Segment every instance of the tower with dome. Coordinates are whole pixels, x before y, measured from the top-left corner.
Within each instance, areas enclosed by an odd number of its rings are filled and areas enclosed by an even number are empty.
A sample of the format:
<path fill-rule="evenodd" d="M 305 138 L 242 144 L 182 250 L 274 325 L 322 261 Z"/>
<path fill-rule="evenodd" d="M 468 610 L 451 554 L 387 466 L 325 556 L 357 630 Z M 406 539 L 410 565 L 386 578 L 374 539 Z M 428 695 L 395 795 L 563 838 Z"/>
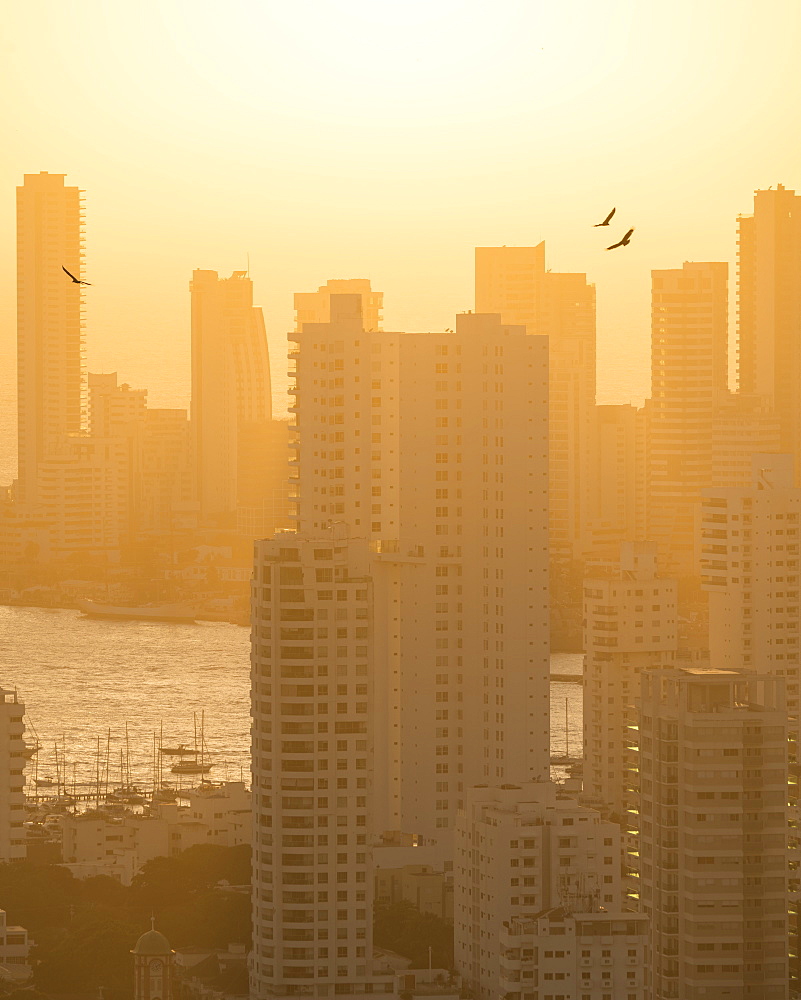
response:
<path fill-rule="evenodd" d="M 151 918 L 151 929 L 141 935 L 132 951 L 134 958 L 134 1000 L 173 1000 L 173 982 L 174 952 L 165 936 L 155 929 L 155 918 Z"/>

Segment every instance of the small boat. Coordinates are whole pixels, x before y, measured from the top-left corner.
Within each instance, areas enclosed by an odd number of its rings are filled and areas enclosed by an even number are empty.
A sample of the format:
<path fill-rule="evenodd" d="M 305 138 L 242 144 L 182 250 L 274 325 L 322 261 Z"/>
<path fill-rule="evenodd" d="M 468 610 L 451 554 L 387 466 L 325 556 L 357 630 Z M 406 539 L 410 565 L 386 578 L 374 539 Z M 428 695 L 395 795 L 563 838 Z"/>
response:
<path fill-rule="evenodd" d="M 81 599 L 76 601 L 76 605 L 83 614 L 89 617 L 123 620 L 135 620 L 161 622 L 175 622 L 192 623 L 196 620 L 194 611 L 184 605 L 160 605 L 148 604 L 140 606 L 117 606 L 99 603 L 89 599 Z"/>
<path fill-rule="evenodd" d="M 213 765 L 194 761 L 181 761 L 171 767 L 171 773 L 179 775 L 192 775 L 205 774 L 211 771 Z"/>
<path fill-rule="evenodd" d="M 27 760 L 32 759 L 41 749 L 41 745 L 37 743 L 32 744 L 27 744 L 23 752 L 23 757 Z"/>
<path fill-rule="evenodd" d="M 160 750 L 161 754 L 165 755 L 186 757 L 191 756 L 196 756 L 199 752 L 198 750 L 189 748 L 182 744 L 177 747 L 161 747 Z"/>
<path fill-rule="evenodd" d="M 55 783 L 52 779 L 48 778 L 38 778 L 34 780 L 37 787 L 52 787 Z"/>
<path fill-rule="evenodd" d="M 107 796 L 114 801 L 129 804 L 143 804 L 146 800 L 143 790 L 134 785 L 126 785 L 116 788 Z"/>
<path fill-rule="evenodd" d="M 197 713 L 194 714 L 194 737 L 195 749 L 183 750 L 180 755 L 181 759 L 171 767 L 171 773 L 178 775 L 201 775 L 206 774 L 212 769 L 213 765 L 206 762 L 206 751 L 204 731 L 205 727 L 205 710 L 201 716 L 201 725 L 198 731 L 197 718 Z"/>

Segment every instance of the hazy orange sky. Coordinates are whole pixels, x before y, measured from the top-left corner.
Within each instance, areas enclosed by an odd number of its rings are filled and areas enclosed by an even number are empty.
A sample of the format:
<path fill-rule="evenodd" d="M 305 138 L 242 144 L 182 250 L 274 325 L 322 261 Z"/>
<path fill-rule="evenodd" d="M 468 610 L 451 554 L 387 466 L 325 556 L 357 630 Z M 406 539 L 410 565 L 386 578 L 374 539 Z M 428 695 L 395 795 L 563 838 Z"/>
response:
<path fill-rule="evenodd" d="M 385 294 L 385 327 L 404 330 L 443 329 L 473 303 L 473 246 L 546 242 L 553 270 L 585 270 L 598 289 L 599 401 L 627 400 L 647 392 L 650 270 L 693 260 L 735 259 L 735 215 L 751 211 L 753 189 L 779 183 L 801 189 L 801 7 L 796 0 L 543 1 L 537 0 L 306 0 L 122 2 L 30 0 L 4 8 L 0 66 L 3 88 L 0 170 L 0 361 L 9 366 L 14 337 L 14 189 L 26 172 L 56 171 L 87 191 L 89 366 L 153 388 L 153 404 L 185 403 L 188 380 L 188 282 L 193 268 L 244 269 L 249 251 L 257 301 L 265 310 L 277 375 L 281 372 L 294 291 L 312 289 L 331 277 L 370 277 Z M 630 248 L 606 254 L 604 234 L 619 237 L 630 224 L 638 227 Z M 590 227 L 616 205 L 616 226 L 600 231 Z"/>

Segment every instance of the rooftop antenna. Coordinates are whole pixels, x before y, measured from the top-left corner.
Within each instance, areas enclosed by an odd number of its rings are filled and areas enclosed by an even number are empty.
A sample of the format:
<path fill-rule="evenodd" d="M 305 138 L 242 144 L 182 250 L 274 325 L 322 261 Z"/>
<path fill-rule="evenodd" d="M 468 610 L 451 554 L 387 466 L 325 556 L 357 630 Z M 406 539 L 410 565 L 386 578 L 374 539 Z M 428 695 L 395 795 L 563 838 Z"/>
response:
<path fill-rule="evenodd" d="M 250 263 L 250 256 L 248 251 L 247 253 L 247 276 L 249 279 Z"/>

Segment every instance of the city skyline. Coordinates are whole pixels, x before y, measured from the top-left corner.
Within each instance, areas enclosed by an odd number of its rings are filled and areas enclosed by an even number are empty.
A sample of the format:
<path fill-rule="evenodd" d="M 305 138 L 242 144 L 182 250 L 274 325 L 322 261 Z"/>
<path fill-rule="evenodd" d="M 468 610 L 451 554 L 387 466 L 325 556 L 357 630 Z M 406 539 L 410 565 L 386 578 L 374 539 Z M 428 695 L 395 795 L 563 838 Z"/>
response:
<path fill-rule="evenodd" d="M 16 97 L 2 112 L 8 143 L 0 160 L 0 182 L 9 189 L 25 171 L 62 171 L 91 193 L 86 206 L 92 233 L 88 248 L 94 286 L 87 344 L 101 371 L 119 370 L 131 384 L 153 384 L 164 367 L 180 370 L 190 342 L 184 300 L 185 276 L 198 266 L 228 273 L 251 265 L 276 360 L 292 317 L 291 292 L 334 277 L 367 276 L 387 294 L 387 324 L 394 329 L 441 329 L 472 300 L 470 262 L 473 246 L 548 242 L 554 269 L 586 271 L 599 290 L 600 391 L 603 403 L 644 397 L 648 356 L 648 270 L 692 260 L 733 260 L 734 214 L 748 211 L 752 190 L 797 180 L 798 139 L 784 126 L 799 99 L 792 48 L 801 16 L 795 6 L 775 1 L 753 18 L 748 4 L 655 5 L 646 12 L 622 1 L 605 6 L 577 3 L 558 12 L 508 1 L 489 21 L 479 4 L 468 5 L 463 24 L 454 26 L 452 2 L 406 6 L 409 20 L 354 2 L 342 7 L 342 26 L 374 72 L 379 61 L 388 64 L 368 101 L 351 72 L 339 77 L 324 47 L 331 16 L 236 4 L 230 23 L 215 25 L 206 6 L 192 9 L 175 0 L 150 17 L 148 3 L 122 15 L 93 2 L 69 13 L 47 2 L 49 25 L 40 39 L 34 5 L 14 11 L 3 83 Z M 315 73 L 278 93 L 276 76 L 288 57 L 278 51 L 269 71 L 256 67 L 261 42 L 273 50 L 305 39 L 328 78 L 325 102 L 314 92 Z M 13 305 L 12 205 L 0 205 L 0 360 L 12 351 Z M 638 226 L 625 261 L 598 252 L 591 228 L 614 204 L 619 222 Z M 186 406 L 189 378 L 179 373 L 178 384 L 158 386 L 152 399 L 160 406 Z M 53 74 L 63 72 L 81 124 L 53 99 Z M 460 62 L 466 52 L 491 80 L 482 89 Z M 115 66 L 113 40 L 124 32 L 130 45 Z M 615 387 L 613 367 L 626 369 L 622 392 Z M 81 61 L 68 59 L 70 42 L 82 45 Z M 708 44 L 717 50 L 717 78 L 708 61 Z M 177 131 L 167 128 L 170 113 L 184 123 Z M 425 86 L 434 95 L 424 107 L 418 96 Z M 117 302 L 133 306 L 122 317 Z"/>
<path fill-rule="evenodd" d="M 28 986 L 44 998 L 346 1000 L 797 1000 L 801 982 L 800 612 L 801 424 L 800 7 L 783 0 L 654 1 L 432 0 L 236 0 L 224 9 L 201 0 L 148 0 L 130 9 L 91 0 L 69 12 L 49 0 L 13 9 L 0 63 L 7 145 L 0 164 L 0 332 L 0 993 Z"/>
<path fill-rule="evenodd" d="M 89 364 L 93 369 L 116 373 L 123 382 L 148 391 L 149 405 L 189 407 L 192 383 L 191 338 L 191 305 L 184 293 L 181 329 L 185 331 L 188 339 L 181 346 L 176 368 L 165 367 L 154 358 L 152 367 L 144 367 L 152 381 L 139 381 L 130 373 L 139 367 L 118 343 L 114 348 L 105 338 L 91 336 L 92 316 L 96 311 L 95 302 L 84 294 L 81 306 L 82 338 Z M 596 405 L 617 406 L 625 404 L 640 406 L 649 398 L 654 375 L 651 334 L 641 336 L 641 345 L 627 349 L 628 364 L 615 368 L 617 346 L 602 343 L 595 350 L 592 376 L 595 386 L 588 386 L 588 393 L 594 391 Z M 730 242 L 731 254 L 707 264 L 685 257 L 681 266 L 692 269 L 722 265 L 728 268 L 728 318 L 719 323 L 719 335 L 724 337 L 723 358 L 717 379 L 725 379 L 730 390 L 737 393 L 741 377 L 739 373 L 741 366 L 738 318 L 739 308 L 734 296 L 735 286 L 739 297 L 740 228 L 753 218 L 754 208 L 742 208 L 733 215 L 735 231 Z M 259 320 L 266 335 L 269 357 L 265 361 L 272 381 L 271 402 L 275 419 L 285 421 L 289 415 L 292 401 L 289 392 L 291 373 L 287 364 L 284 340 L 286 333 L 294 324 L 292 320 L 281 330 L 265 327 L 264 315 L 270 310 L 259 306 Z M 8 444 L 18 433 L 16 410 L 16 384 L 10 366 L 15 363 L 11 354 L 3 358 L 0 338 L 0 387 L 4 390 L 0 404 L 0 467 L 7 483 L 14 477 L 14 458 L 9 455 Z M 469 269 L 474 275 L 468 298 L 455 313 L 467 313 L 480 306 L 484 312 L 503 311 L 502 299 L 482 289 L 482 252 L 520 254 L 547 252 L 550 264 L 550 243 L 542 242 L 492 248 L 473 247 L 470 251 L 476 261 Z M 783 210 L 787 216 L 793 204 L 801 197 L 791 188 L 779 183 L 777 189 L 755 190 L 753 205 L 761 204 L 763 216 L 767 216 L 767 198 L 776 195 L 774 212 Z M 594 313 L 596 295 L 604 301 L 606 289 L 591 280 L 592 275 L 581 275 L 588 283 L 585 288 L 592 297 Z M 83 186 L 69 189 L 81 193 L 81 247 L 85 246 L 85 216 L 86 190 Z M 249 258 L 246 254 L 245 268 L 232 270 L 234 275 L 246 276 L 252 288 L 256 285 L 247 269 Z M 644 288 L 652 286 L 657 269 L 651 269 L 643 276 Z M 525 323 L 526 307 L 521 313 L 516 305 L 508 314 L 513 318 L 521 315 Z M 639 348 L 644 350 L 642 371 L 631 359 L 637 359 Z M 357 279 L 341 277 L 327 281 L 373 280 L 369 275 Z M 406 332 L 433 332 L 434 326 L 406 330 Z M 602 252 L 605 239 L 596 240 L 596 252 Z M 536 267 L 545 274 L 544 262 L 538 257 Z M 287 299 L 297 298 L 296 288 L 286 294 Z M 534 322 L 532 313 L 531 333 L 542 318 Z M 204 271 L 193 268 L 200 273 L 217 273 L 217 269 Z M 52 174 L 53 178 L 65 176 L 65 185 L 71 180 L 64 175 Z M 443 329 L 454 322 L 452 313 Z M 566 285 L 562 294 L 570 294 L 570 287 Z M 755 199 L 757 193 L 763 199 L 760 204 Z M 788 232 L 797 224 L 790 221 Z M 547 274 L 557 270 L 547 267 Z M 680 262 L 673 261 L 674 270 Z M 601 326 L 598 322 L 598 342 Z M 636 392 L 628 391 L 636 386 Z"/>

